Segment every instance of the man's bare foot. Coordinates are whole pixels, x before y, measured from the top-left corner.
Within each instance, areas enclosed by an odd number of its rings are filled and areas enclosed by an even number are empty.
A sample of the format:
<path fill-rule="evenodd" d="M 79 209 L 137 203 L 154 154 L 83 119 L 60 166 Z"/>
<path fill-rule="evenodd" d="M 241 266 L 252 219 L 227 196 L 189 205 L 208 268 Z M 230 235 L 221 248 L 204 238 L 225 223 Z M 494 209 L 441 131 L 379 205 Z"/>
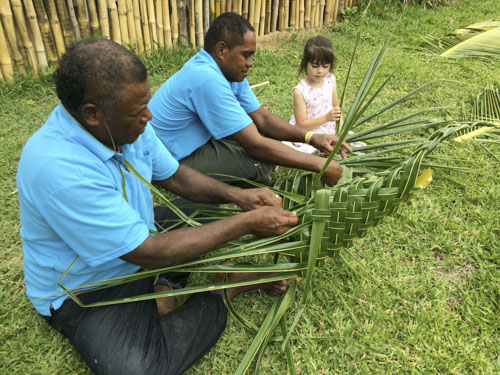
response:
<path fill-rule="evenodd" d="M 156 298 L 156 300 L 158 311 L 159 316 L 163 316 L 176 309 L 176 301 L 175 297 L 164 297 L 162 298 Z M 154 284 L 154 292 L 160 292 L 172 290 L 172 288 L 168 286 L 156 284 L 155 286 Z"/>
<path fill-rule="evenodd" d="M 287 283 L 286 280 L 280 280 L 276 281 L 251 285 L 242 286 L 238 287 L 228 288 L 228 294 L 230 301 L 238 294 L 250 291 L 259 289 L 263 291 L 270 296 L 274 297 L 279 295 L 285 292 Z M 230 273 L 226 274 L 222 273 L 216 275 L 215 282 L 219 283 L 224 281 L 224 276 L 227 275 L 227 281 L 234 281 L 255 278 L 265 275 L 269 275 L 270 273 L 255 272 L 253 273 Z M 223 296 L 223 289 L 219 291 Z"/>

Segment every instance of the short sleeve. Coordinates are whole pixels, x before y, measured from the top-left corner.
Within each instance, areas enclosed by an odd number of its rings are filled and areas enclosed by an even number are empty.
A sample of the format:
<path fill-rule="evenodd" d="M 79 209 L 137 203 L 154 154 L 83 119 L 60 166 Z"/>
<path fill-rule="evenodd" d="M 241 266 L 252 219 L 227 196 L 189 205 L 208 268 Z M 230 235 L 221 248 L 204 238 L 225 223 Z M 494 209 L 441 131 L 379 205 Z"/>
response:
<path fill-rule="evenodd" d="M 251 113 L 259 109 L 261 105 L 253 91 L 250 86 L 246 78 L 241 82 L 235 82 L 231 83 L 231 88 L 236 98 L 246 113 Z"/>
<path fill-rule="evenodd" d="M 223 138 L 233 134 L 241 130 L 253 122 L 247 114 L 237 99 L 227 81 L 219 80 L 212 81 L 206 81 L 197 86 L 192 92 L 191 99 L 194 108 L 206 128 L 215 139 Z"/>
<path fill-rule="evenodd" d="M 152 158 L 152 179 L 158 181 L 166 179 L 172 176 L 177 170 L 179 166 L 178 162 L 157 136 L 151 125 L 148 124 L 145 131 L 144 136 L 147 143 L 147 152 L 151 152 Z"/>

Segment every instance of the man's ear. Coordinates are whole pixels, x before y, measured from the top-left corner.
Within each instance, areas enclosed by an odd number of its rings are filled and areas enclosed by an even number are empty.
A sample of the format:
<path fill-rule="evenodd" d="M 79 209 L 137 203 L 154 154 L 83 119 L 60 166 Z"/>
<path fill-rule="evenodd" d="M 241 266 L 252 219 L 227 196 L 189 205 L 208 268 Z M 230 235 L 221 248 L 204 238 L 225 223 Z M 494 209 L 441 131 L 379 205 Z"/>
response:
<path fill-rule="evenodd" d="M 96 105 L 92 103 L 87 103 L 82 106 L 82 117 L 85 124 L 91 127 L 95 127 L 99 126 L 101 119 L 103 115 L 102 110 Z"/>
<path fill-rule="evenodd" d="M 219 58 L 223 58 L 225 50 L 229 47 L 227 45 L 224 41 L 220 41 L 218 42 L 217 42 L 214 49 L 215 51 L 216 56 Z"/>

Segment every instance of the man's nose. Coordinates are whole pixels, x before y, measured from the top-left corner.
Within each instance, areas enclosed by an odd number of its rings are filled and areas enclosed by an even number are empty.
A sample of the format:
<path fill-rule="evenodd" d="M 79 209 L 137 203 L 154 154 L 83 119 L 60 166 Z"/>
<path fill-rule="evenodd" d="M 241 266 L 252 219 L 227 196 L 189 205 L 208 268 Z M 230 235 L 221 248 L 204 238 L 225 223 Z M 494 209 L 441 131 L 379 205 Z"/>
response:
<path fill-rule="evenodd" d="M 146 108 L 143 115 L 143 120 L 146 122 L 151 120 L 153 116 L 150 110 L 149 111 L 149 107 L 146 107 Z"/>

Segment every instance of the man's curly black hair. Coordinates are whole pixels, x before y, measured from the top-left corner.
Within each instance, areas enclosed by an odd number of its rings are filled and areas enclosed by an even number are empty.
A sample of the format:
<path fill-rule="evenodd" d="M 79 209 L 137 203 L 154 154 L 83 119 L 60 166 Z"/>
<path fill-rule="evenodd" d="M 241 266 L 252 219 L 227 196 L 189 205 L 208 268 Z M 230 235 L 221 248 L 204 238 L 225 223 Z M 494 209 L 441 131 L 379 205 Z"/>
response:
<path fill-rule="evenodd" d="M 237 45 L 243 44 L 244 34 L 248 31 L 255 31 L 252 25 L 245 18 L 235 13 L 229 12 L 221 15 L 215 19 L 206 33 L 204 41 L 204 49 L 209 53 L 213 52 L 216 44 L 220 41 L 224 41 L 228 46 L 230 50 Z"/>
<path fill-rule="evenodd" d="M 121 102 L 123 95 L 124 84 L 144 82 L 147 78 L 147 72 L 144 65 L 135 54 L 119 44 L 106 39 L 91 38 L 79 41 L 69 46 L 64 54 L 54 75 L 57 95 L 66 109 L 75 115 L 80 115 L 81 107 L 88 102 L 103 107 L 111 106 Z"/>

